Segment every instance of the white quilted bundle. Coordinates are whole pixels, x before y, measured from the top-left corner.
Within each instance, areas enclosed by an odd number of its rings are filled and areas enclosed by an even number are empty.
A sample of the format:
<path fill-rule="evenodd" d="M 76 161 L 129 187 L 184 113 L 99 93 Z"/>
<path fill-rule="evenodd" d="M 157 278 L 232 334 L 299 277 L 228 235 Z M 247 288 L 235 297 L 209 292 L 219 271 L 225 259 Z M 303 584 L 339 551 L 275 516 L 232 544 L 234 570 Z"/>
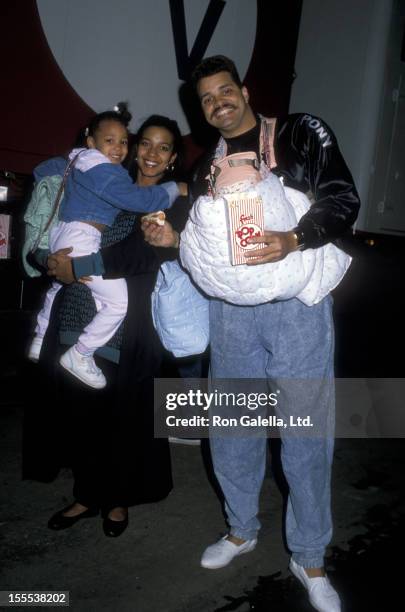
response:
<path fill-rule="evenodd" d="M 223 197 L 214 198 L 202 195 L 194 204 L 185 228 L 181 235 L 180 248 L 180 255 L 183 266 L 189 271 L 196 284 L 209 295 L 237 305 L 256 305 L 276 299 L 282 300 L 296 297 L 309 306 L 318 303 L 340 282 L 351 262 L 351 258 L 331 243 L 317 249 L 308 249 L 291 253 L 281 261 L 254 266 L 240 265 L 232 266 L 230 262 L 230 251 L 226 210 L 226 203 Z M 306 196 L 300 192 L 283 186 L 279 178 L 269 172 L 266 177 L 255 185 L 254 189 L 262 198 L 264 206 L 264 224 L 266 229 L 277 231 L 287 231 L 292 229 L 310 206 L 310 202 Z"/>

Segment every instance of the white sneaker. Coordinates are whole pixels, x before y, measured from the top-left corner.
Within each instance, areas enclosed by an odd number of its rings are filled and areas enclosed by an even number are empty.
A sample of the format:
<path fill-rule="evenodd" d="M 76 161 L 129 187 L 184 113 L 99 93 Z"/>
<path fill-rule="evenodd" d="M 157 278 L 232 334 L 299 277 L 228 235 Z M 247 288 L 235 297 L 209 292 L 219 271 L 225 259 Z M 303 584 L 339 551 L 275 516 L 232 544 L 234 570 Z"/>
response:
<path fill-rule="evenodd" d="M 43 342 L 43 337 L 35 335 L 33 340 L 29 348 L 28 353 L 28 359 L 34 362 L 38 362 L 41 349 Z"/>
<path fill-rule="evenodd" d="M 225 536 L 214 544 L 209 546 L 204 552 L 201 559 L 201 566 L 208 569 L 216 569 L 224 567 L 230 563 L 233 559 L 235 557 L 245 553 L 251 552 L 256 547 L 257 539 L 248 540 L 239 546 L 226 539 L 229 536 Z"/>
<path fill-rule="evenodd" d="M 73 345 L 72 347 L 61 356 L 59 363 L 74 376 L 86 384 L 96 389 L 100 389 L 106 386 L 106 380 L 101 370 L 96 365 L 93 356 L 85 356 L 79 353 Z"/>
<path fill-rule="evenodd" d="M 331 584 L 327 577 L 321 577 L 309 578 L 306 573 L 304 568 L 291 559 L 289 567 L 292 573 L 302 584 L 308 592 L 309 596 L 309 600 L 313 607 L 319 612 L 341 612 L 341 604 L 339 596 Z"/>

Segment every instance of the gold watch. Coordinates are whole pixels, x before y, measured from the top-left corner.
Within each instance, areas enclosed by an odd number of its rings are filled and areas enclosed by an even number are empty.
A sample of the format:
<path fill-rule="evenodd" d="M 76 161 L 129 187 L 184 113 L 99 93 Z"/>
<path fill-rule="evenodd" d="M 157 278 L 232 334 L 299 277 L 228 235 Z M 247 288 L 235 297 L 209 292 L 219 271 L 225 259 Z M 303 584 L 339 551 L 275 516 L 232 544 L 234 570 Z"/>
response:
<path fill-rule="evenodd" d="M 292 230 L 294 237 L 296 241 L 296 250 L 303 250 L 305 247 L 305 239 L 304 232 L 298 227 L 297 227 Z"/>

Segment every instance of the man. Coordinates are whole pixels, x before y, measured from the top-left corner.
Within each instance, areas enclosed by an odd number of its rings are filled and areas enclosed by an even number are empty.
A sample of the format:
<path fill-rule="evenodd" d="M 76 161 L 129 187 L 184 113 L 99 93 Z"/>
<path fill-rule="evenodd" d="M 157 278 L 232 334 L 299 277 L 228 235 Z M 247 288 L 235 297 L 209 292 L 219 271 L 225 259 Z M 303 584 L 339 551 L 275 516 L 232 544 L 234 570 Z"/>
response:
<path fill-rule="evenodd" d="M 287 544 L 291 552 L 290 569 L 306 588 L 313 607 L 322 612 L 336 612 L 341 610 L 339 597 L 327 578 L 323 566 L 325 550 L 331 539 L 330 485 L 333 448 L 334 401 L 333 396 L 333 326 L 330 296 L 310 308 L 294 299 L 246 307 L 236 306 L 216 299 L 210 302 L 211 370 L 212 378 L 267 378 L 282 394 L 290 414 L 320 415 L 327 426 L 323 437 L 306 438 L 282 433 L 282 465 L 289 487 L 286 523 Z M 222 138 L 197 171 L 191 190 L 194 198 L 206 192 L 208 185 L 206 179 L 212 159 L 224 155 L 254 150 L 288 186 L 312 195 L 313 205 L 292 231 L 278 232 L 266 229 L 263 237 L 250 238 L 251 243 L 266 243 L 265 249 L 248 251 L 246 264 L 253 266 L 281 260 L 297 249 L 317 248 L 343 235 L 355 221 L 359 206 L 359 199 L 350 173 L 341 155 L 332 131 L 320 120 L 309 115 L 296 114 L 276 122 L 274 133 L 274 155 L 263 134 L 266 121 L 255 113 L 249 105 L 249 93 L 241 82 L 233 62 L 223 55 L 204 59 L 195 69 L 192 78 L 207 122 L 218 130 Z M 214 569 L 226 566 L 234 557 L 255 549 L 260 524 L 257 517 L 259 496 L 265 470 L 266 438 L 211 437 L 211 451 L 215 473 L 223 492 L 230 533 L 206 549 L 201 560 L 202 567 Z M 179 246 L 179 236 L 166 224 L 161 228 L 144 225 L 145 237 L 152 244 L 163 246 Z M 309 386 L 300 385 L 301 393 L 296 394 L 296 385 L 289 385 L 288 380 L 307 381 Z"/>

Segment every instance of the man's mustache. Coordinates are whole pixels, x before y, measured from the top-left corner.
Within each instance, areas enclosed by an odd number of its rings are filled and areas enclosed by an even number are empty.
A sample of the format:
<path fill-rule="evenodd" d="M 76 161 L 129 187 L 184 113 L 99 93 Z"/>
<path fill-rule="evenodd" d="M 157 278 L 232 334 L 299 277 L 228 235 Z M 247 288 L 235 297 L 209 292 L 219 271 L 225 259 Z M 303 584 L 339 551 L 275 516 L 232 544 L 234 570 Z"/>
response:
<path fill-rule="evenodd" d="M 223 110 L 224 109 L 229 109 L 234 110 L 237 108 L 233 105 L 228 103 L 215 108 L 212 113 L 210 118 L 213 118 L 216 114 L 218 112 Z"/>

